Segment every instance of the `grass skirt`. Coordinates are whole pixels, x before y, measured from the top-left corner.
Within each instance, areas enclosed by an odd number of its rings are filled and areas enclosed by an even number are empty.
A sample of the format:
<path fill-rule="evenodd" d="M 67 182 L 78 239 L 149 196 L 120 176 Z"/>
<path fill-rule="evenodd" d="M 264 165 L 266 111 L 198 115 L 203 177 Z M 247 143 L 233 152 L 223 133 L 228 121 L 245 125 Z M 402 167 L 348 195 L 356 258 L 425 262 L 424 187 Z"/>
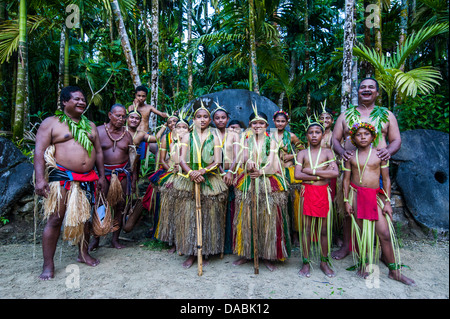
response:
<path fill-rule="evenodd" d="M 305 185 L 302 185 L 300 192 L 300 196 L 299 200 L 297 226 L 299 230 L 299 237 L 303 258 L 309 260 L 311 254 L 321 258 L 326 257 L 324 258 L 330 257 L 331 253 L 332 234 L 333 216 L 333 208 L 331 196 L 331 190 L 329 186 L 327 187 L 325 196 L 322 200 L 328 199 L 328 212 L 325 217 L 318 217 L 308 216 L 304 214 Z M 322 229 L 323 223 L 326 223 L 327 241 L 327 254 L 323 254 L 321 243 Z M 305 246 L 308 240 L 310 244 L 310 251 L 305 251 Z M 308 220 L 310 221 L 308 226 Z M 313 185 L 309 187 L 314 187 Z"/>
<path fill-rule="evenodd" d="M 288 192 L 281 176 L 277 175 L 266 175 L 258 178 L 255 182 L 257 190 L 256 194 L 257 206 L 258 257 L 269 260 L 283 260 L 290 256 L 291 249 L 290 248 L 289 217 L 287 211 Z M 247 174 L 243 173 L 237 179 L 235 190 L 235 204 L 234 229 L 234 253 L 249 259 L 253 257 L 252 214 L 252 194 L 255 190 L 252 189 L 250 178 Z"/>
<path fill-rule="evenodd" d="M 352 238 L 352 251 L 353 259 L 356 265 L 346 270 L 350 270 L 358 268 L 364 269 L 367 265 L 370 273 L 373 265 L 378 263 L 379 258 L 380 246 L 379 238 L 375 228 L 375 223 L 378 222 L 365 219 L 362 220 L 362 228 L 359 227 L 354 216 L 351 216 L 352 222 L 351 230 Z M 401 265 L 399 246 L 392 221 L 387 213 L 385 216 L 389 228 L 390 238 L 394 255 L 395 265 Z M 349 203 L 352 203 L 353 211 L 357 211 L 356 199 L 357 195 L 357 191 L 354 187 L 350 186 L 349 196 L 348 197 Z M 384 206 L 383 200 L 377 194 L 377 202 L 378 208 L 382 210 Z"/>
<path fill-rule="evenodd" d="M 219 174 L 206 174 L 212 188 L 204 183 L 201 184 L 201 205 L 202 227 L 202 254 L 206 256 L 223 253 L 225 234 L 225 221 L 228 192 L 228 188 Z M 196 207 L 194 187 L 194 183 L 188 178 L 178 176 L 172 180 L 173 193 L 169 199 L 172 204 L 175 224 L 175 244 L 178 252 L 185 255 L 197 255 Z"/>
<path fill-rule="evenodd" d="M 164 175 L 163 180 L 159 180 L 158 185 L 158 189 L 160 196 L 159 215 L 155 232 L 155 238 L 161 241 L 167 242 L 170 246 L 174 243 L 175 239 L 175 222 L 174 215 L 175 217 L 174 204 L 174 196 L 176 195 L 176 191 L 173 187 L 174 181 L 175 180 L 182 177 L 172 173 L 168 173 Z"/>

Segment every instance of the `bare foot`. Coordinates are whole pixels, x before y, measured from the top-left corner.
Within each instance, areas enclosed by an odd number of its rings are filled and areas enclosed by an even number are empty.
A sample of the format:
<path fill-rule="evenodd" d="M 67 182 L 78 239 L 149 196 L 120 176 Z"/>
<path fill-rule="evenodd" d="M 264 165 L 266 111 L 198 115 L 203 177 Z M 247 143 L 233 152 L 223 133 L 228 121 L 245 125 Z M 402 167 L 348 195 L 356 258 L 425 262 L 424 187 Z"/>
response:
<path fill-rule="evenodd" d="M 93 237 L 93 238 L 90 243 L 88 249 L 89 252 L 96 250 L 99 246 L 100 237 Z"/>
<path fill-rule="evenodd" d="M 349 247 L 344 247 L 347 245 L 343 245 L 339 250 L 331 252 L 331 256 L 333 259 L 340 260 L 346 257 L 350 252 L 348 248 Z"/>
<path fill-rule="evenodd" d="M 77 259 L 77 261 L 81 263 L 85 263 L 86 265 L 94 267 L 98 265 L 100 262 L 99 260 L 94 258 L 87 253 L 83 254 L 80 253 Z"/>
<path fill-rule="evenodd" d="M 414 280 L 407 277 L 401 274 L 402 273 L 398 270 L 390 270 L 389 273 L 388 277 L 391 279 L 393 279 L 401 282 L 407 285 L 412 286 L 416 286 L 416 284 Z"/>
<path fill-rule="evenodd" d="M 326 276 L 331 278 L 336 276 L 335 272 L 330 268 L 327 262 L 321 262 L 320 264 L 320 268 Z"/>
<path fill-rule="evenodd" d="M 311 275 L 310 271 L 310 267 L 309 263 L 305 263 L 307 264 L 303 264 L 303 266 L 300 270 L 298 274 L 300 275 L 298 276 L 305 277 L 309 278 Z"/>
<path fill-rule="evenodd" d="M 44 264 L 43 271 L 39 277 L 39 279 L 40 279 L 44 281 L 49 280 L 53 278 L 54 278 L 54 264 L 46 266 Z"/>
<path fill-rule="evenodd" d="M 359 268 L 359 269 L 356 274 L 358 275 L 356 276 L 362 277 L 360 278 L 367 279 L 369 277 L 370 273 L 366 271 L 361 268 Z"/>
<path fill-rule="evenodd" d="M 183 268 L 187 269 L 191 267 L 196 258 L 196 256 L 192 255 L 190 256 L 189 256 L 183 264 L 182 263 Z"/>
<path fill-rule="evenodd" d="M 111 246 L 112 248 L 121 249 L 127 247 L 124 245 L 120 244 L 118 240 L 112 240 L 111 242 Z"/>
<path fill-rule="evenodd" d="M 168 251 L 168 253 L 169 253 L 173 254 L 176 250 L 176 248 L 174 244 Z"/>
<path fill-rule="evenodd" d="M 248 259 L 244 257 L 242 257 L 236 260 L 232 263 L 234 267 L 235 266 L 236 266 L 244 264 L 248 262 Z"/>
<path fill-rule="evenodd" d="M 275 264 L 272 262 L 268 260 L 264 259 L 263 261 L 265 265 L 271 272 L 277 269 L 277 265 L 276 267 Z"/>

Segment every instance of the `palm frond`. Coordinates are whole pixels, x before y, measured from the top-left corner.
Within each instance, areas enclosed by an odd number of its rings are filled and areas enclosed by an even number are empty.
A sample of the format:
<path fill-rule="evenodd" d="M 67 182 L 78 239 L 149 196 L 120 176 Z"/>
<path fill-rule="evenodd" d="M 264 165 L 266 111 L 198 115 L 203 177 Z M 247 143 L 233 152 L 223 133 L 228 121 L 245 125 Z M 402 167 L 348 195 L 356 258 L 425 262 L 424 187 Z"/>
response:
<path fill-rule="evenodd" d="M 402 98 L 408 96 L 415 97 L 418 92 L 425 94 L 429 94 L 430 92 L 434 90 L 434 85 L 440 85 L 438 80 L 442 79 L 441 75 L 438 69 L 428 66 L 424 66 L 409 71 L 405 73 L 399 70 L 395 75 L 395 84 L 399 93 L 400 93 Z"/>

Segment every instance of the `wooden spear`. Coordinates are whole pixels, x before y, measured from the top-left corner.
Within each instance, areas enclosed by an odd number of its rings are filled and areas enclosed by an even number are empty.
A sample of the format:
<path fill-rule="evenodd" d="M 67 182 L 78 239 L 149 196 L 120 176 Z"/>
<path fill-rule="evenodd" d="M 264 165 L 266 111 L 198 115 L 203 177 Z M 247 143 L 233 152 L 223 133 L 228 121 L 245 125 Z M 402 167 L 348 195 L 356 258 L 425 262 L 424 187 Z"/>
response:
<path fill-rule="evenodd" d="M 254 274 L 259 274 L 259 266 L 258 247 L 258 232 L 257 225 L 258 227 L 257 218 L 257 212 L 256 208 L 257 204 L 256 195 L 256 190 L 255 186 L 256 184 L 255 179 L 251 179 L 252 187 L 252 212 L 251 210 L 252 216 L 252 230 L 253 242 L 254 264 Z"/>
<path fill-rule="evenodd" d="M 200 198 L 201 193 L 200 186 L 202 184 L 194 182 L 195 186 L 195 190 L 196 210 L 196 217 L 197 239 L 197 253 L 198 261 L 198 276 L 202 276 L 202 218 L 201 213 L 202 215 L 201 206 L 201 196 Z"/>

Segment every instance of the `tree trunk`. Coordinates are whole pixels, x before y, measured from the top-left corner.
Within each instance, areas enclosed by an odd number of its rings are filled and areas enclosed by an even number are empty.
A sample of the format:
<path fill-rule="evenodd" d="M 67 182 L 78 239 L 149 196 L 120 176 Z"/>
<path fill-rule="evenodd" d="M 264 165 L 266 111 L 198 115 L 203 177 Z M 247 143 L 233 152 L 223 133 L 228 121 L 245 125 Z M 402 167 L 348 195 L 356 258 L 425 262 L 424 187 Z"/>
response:
<path fill-rule="evenodd" d="M 159 67 L 159 1 L 154 0 L 152 3 L 152 53 L 151 76 L 151 88 L 150 105 L 156 108 L 158 107 L 158 91 L 159 73 L 158 75 Z M 157 119 L 155 114 L 151 113 L 149 120 L 149 128 L 153 135 L 156 129 Z"/>
<path fill-rule="evenodd" d="M 364 45 L 367 47 L 372 47 L 371 34 L 371 29 L 373 28 L 368 26 L 369 12 L 367 9 L 369 5 L 370 5 L 372 0 L 364 0 L 364 19 L 365 23 L 363 23 L 364 29 Z M 362 78 L 369 77 L 371 77 L 373 73 L 373 68 L 369 62 L 365 60 L 362 60 L 361 63 L 362 74 Z"/>
<path fill-rule="evenodd" d="M 352 89 L 352 64 L 353 54 L 352 54 L 355 35 L 354 32 L 354 18 L 353 12 L 354 4 L 354 0 L 345 0 L 345 11 L 344 34 L 344 42 L 343 63 L 342 82 L 341 105 L 341 112 L 344 112 L 348 107 L 351 101 Z"/>
<path fill-rule="evenodd" d="M 61 90 L 64 86 L 64 81 L 65 59 L 65 53 L 66 31 L 66 26 L 67 25 L 63 24 L 61 32 L 60 42 L 59 63 L 58 75 L 57 92 L 58 101 L 57 102 L 57 109 L 61 109 L 61 106 L 59 102 L 59 98 Z"/>
<path fill-rule="evenodd" d="M 259 85 L 257 69 L 256 45 L 255 17 L 254 0 L 249 0 L 249 22 L 250 44 L 250 58 L 251 70 L 249 82 L 250 84 L 250 90 L 253 90 L 255 93 L 260 94 L 259 89 Z"/>
<path fill-rule="evenodd" d="M 190 102 L 193 98 L 193 63 L 192 54 L 188 52 L 188 63 L 187 67 L 188 71 L 188 99 Z M 187 38 L 188 48 L 189 48 L 192 36 L 192 0 L 188 0 L 187 5 L 187 18 L 188 34 L 187 33 L 188 40 Z"/>
<path fill-rule="evenodd" d="M 308 0 L 305 0 L 305 13 L 304 20 L 305 44 L 306 48 L 305 53 L 305 59 L 304 64 L 306 74 L 308 71 L 309 73 L 310 65 L 310 53 L 308 48 L 309 44 L 309 35 L 308 4 Z M 308 116 L 311 115 L 311 94 L 310 82 L 306 80 L 306 113 Z"/>
<path fill-rule="evenodd" d="M 19 6 L 19 35 L 18 58 L 17 81 L 16 102 L 14 116 L 14 124 L 12 129 L 13 133 L 13 140 L 19 140 L 23 138 L 24 128 L 24 112 L 26 107 L 27 93 L 26 73 L 27 67 L 27 37 L 26 33 L 27 29 L 27 5 L 26 0 L 21 0 Z"/>
<path fill-rule="evenodd" d="M 70 61 L 69 54 L 69 42 L 70 30 L 66 28 L 65 42 L 64 53 L 64 83 L 63 83 L 65 87 L 70 85 L 69 74 L 69 59 Z"/>
<path fill-rule="evenodd" d="M 118 0 L 111 0 L 111 8 L 114 14 L 115 19 L 118 31 L 121 39 L 121 43 L 122 47 L 127 63 L 128 69 L 129 69 L 132 80 L 135 87 L 141 85 L 141 80 L 139 74 L 138 69 L 135 62 L 132 51 L 128 36 L 127 34 L 118 2 Z"/>
<path fill-rule="evenodd" d="M 381 33 L 382 19 L 382 2 L 381 0 L 377 0 L 378 12 L 378 23 L 375 27 L 375 51 L 381 56 L 383 55 L 382 50 L 382 37 Z M 378 105 L 382 105 L 382 96 L 381 91 L 376 102 Z M 379 72 L 375 67 L 375 78 L 380 81 L 380 76 Z"/>
<path fill-rule="evenodd" d="M 404 44 L 406 39 L 407 34 L 408 18 L 408 0 L 402 0 L 401 3 L 400 26 L 399 24 L 400 29 L 400 33 L 398 45 L 400 49 Z M 395 100 L 394 110 L 397 105 L 401 104 L 401 100 L 400 96 L 396 91 L 394 102 Z M 405 69 L 405 65 L 404 63 L 400 66 L 399 70 L 404 71 Z"/>

